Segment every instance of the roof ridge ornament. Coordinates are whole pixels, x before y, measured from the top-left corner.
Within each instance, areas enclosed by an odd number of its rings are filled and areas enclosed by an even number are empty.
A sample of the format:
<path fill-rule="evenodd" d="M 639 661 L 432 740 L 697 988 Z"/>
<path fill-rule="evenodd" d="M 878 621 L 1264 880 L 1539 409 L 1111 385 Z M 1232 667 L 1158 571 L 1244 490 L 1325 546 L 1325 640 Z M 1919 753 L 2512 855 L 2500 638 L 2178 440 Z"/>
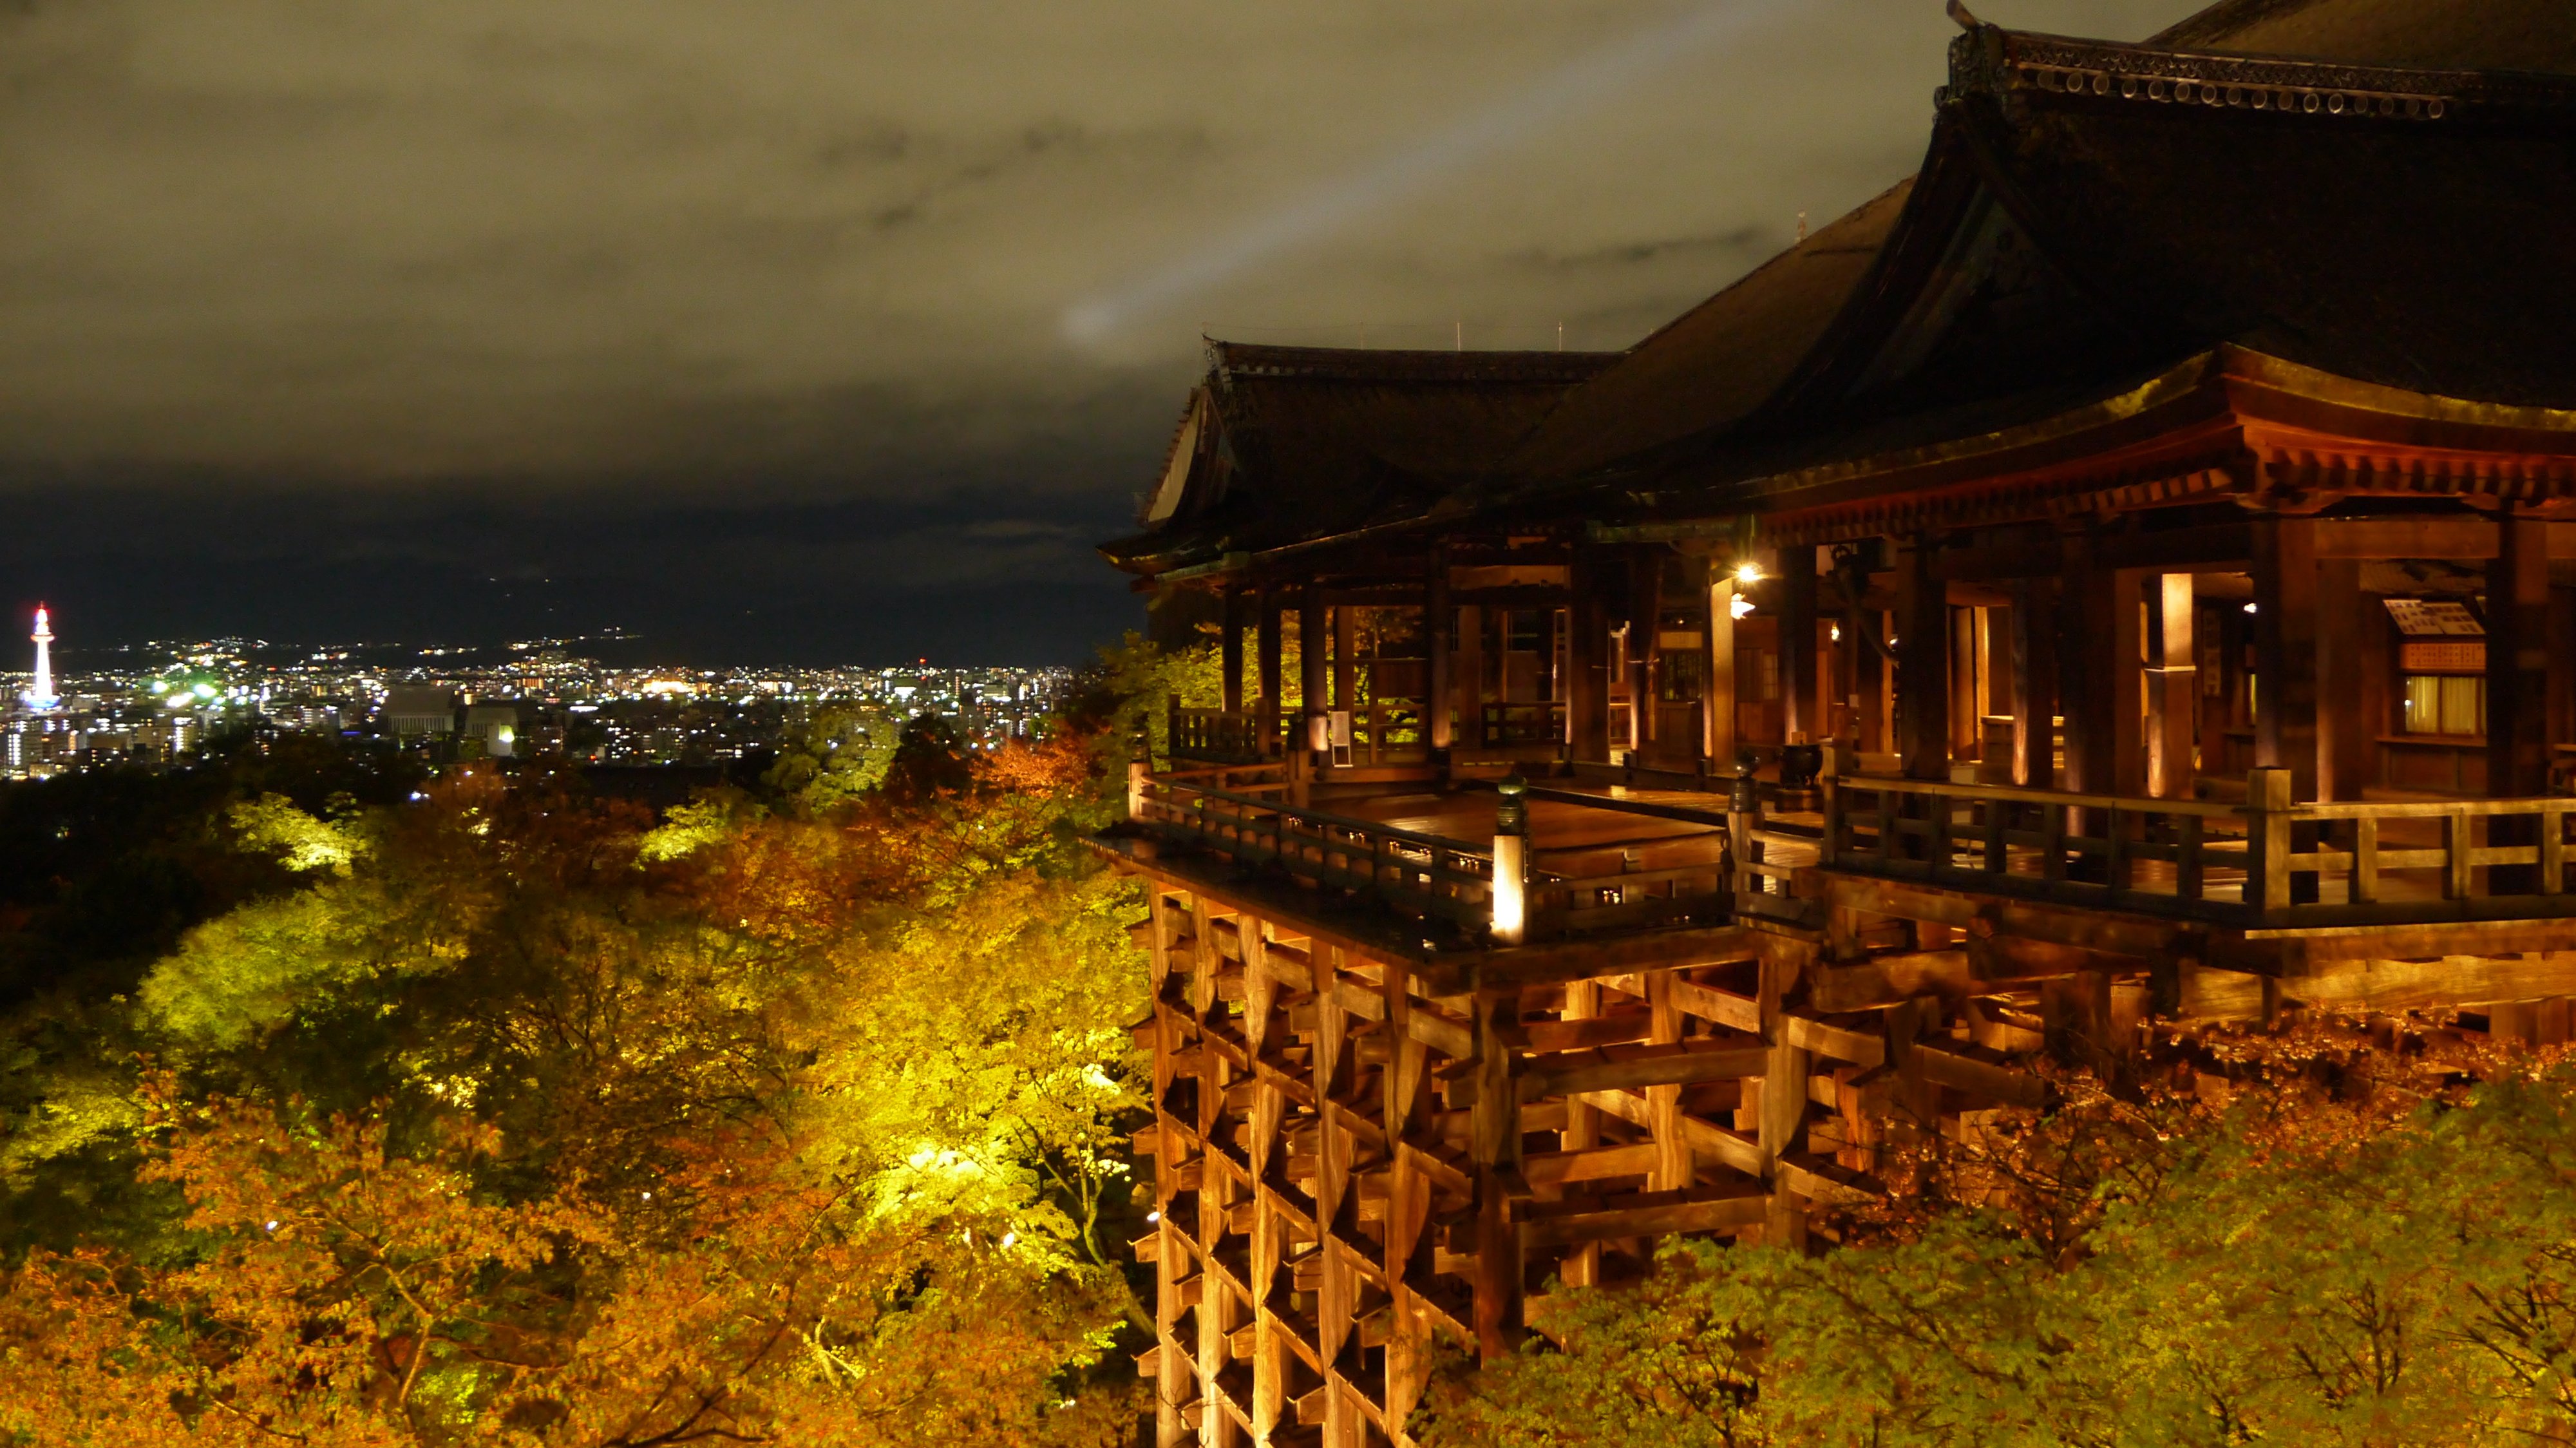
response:
<path fill-rule="evenodd" d="M 1945 13 L 1965 31 L 1974 32 L 1982 27 L 1984 23 L 1971 13 L 1961 0 L 1945 0 Z"/>

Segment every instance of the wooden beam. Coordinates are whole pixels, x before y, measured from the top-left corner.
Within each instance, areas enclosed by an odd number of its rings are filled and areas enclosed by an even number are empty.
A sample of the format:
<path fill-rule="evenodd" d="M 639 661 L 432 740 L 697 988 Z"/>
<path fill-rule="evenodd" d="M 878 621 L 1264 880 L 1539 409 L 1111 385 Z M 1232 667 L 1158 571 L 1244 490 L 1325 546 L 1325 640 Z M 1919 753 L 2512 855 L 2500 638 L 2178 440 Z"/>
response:
<path fill-rule="evenodd" d="M 1914 1049 L 1925 1079 L 2009 1104 L 2036 1108 L 2045 1105 L 2050 1094 L 2046 1083 L 2032 1073 L 1995 1058 L 1998 1054 L 1940 1039 L 1919 1040 Z"/>
<path fill-rule="evenodd" d="M 1684 1233 L 1743 1229 L 1763 1223 L 1768 1197 L 1757 1188 L 1747 1186 L 1726 1195 L 1662 1205 L 1566 1215 L 1531 1221 L 1521 1226 L 1524 1242 L 1533 1247 L 1633 1237 L 1652 1237 Z"/>
<path fill-rule="evenodd" d="M 1755 999 L 1676 977 L 1672 984 L 1672 995 L 1675 1005 L 1685 1013 L 1758 1037 L 1761 1027 L 1759 1002 Z"/>
<path fill-rule="evenodd" d="M 1519 1088 L 1523 1100 L 1588 1092 L 1625 1090 L 1762 1076 L 1766 1068 L 1765 1047 L 1729 1044 L 1707 1037 L 1665 1044 L 1619 1047 L 1525 1059 Z"/>
<path fill-rule="evenodd" d="M 1877 1066 L 1885 1063 L 1887 1042 L 1881 1034 L 1838 1026 L 1801 1014 L 1784 1015 L 1783 1023 L 1790 1043 L 1813 1053 L 1864 1066 Z"/>
<path fill-rule="evenodd" d="M 1651 1141 L 1611 1147 L 1534 1154 L 1524 1158 L 1523 1175 L 1534 1185 L 1550 1185 L 1631 1176 L 1642 1176 L 1654 1171 L 1658 1150 Z"/>

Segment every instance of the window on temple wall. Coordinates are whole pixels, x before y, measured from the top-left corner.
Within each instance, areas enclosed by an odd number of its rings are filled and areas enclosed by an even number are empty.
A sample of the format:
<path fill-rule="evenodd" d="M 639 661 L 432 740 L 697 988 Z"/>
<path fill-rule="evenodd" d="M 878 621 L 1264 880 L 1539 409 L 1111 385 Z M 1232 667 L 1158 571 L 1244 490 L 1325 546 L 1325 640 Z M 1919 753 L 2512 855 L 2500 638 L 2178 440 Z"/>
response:
<path fill-rule="evenodd" d="M 2393 598 L 2383 600 L 2402 637 L 2399 656 L 2403 703 L 2400 726 L 2404 734 L 2482 736 L 2485 732 L 2485 642 L 2483 626 L 2464 600 Z"/>
<path fill-rule="evenodd" d="M 2485 679 L 2474 675 L 2409 675 L 2405 676 L 2403 726 L 2405 733 L 2482 736 L 2485 732 Z"/>

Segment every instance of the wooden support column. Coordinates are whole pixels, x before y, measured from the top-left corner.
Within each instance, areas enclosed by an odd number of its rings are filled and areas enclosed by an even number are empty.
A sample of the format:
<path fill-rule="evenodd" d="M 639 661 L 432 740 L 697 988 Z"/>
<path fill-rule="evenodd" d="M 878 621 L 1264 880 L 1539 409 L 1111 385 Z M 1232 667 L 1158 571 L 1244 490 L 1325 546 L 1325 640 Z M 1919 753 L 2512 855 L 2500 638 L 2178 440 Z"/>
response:
<path fill-rule="evenodd" d="M 1389 1056 L 1380 1078 L 1382 1110 L 1379 1122 L 1390 1150 L 1381 1270 L 1395 1300 L 1397 1321 L 1409 1321 L 1413 1314 L 1411 1272 L 1430 1213 L 1429 1187 L 1411 1156 L 1400 1148 L 1405 1140 L 1418 1139 L 1427 1094 L 1428 1050 L 1409 1027 L 1414 1006 L 1405 971 L 1391 962 L 1381 967 L 1380 993 L 1385 1005 Z M 1393 1421 L 1408 1417 L 1433 1369 L 1429 1341 L 1416 1332 L 1389 1333 L 1384 1364 L 1384 1409 Z"/>
<path fill-rule="evenodd" d="M 1318 723 L 1326 707 L 1329 654 L 1326 610 L 1317 591 L 1310 589 L 1301 594 L 1299 602 L 1300 638 L 1301 707 L 1306 723 L 1306 734 L 1295 742 L 1294 748 L 1312 751 L 1321 750 L 1323 743 Z"/>
<path fill-rule="evenodd" d="M 1946 609 L 1950 634 L 1948 659 L 1950 700 L 1948 712 L 1950 756 L 1953 761 L 1980 757 L 1985 707 L 1982 690 L 1978 686 L 1980 670 L 1980 618 L 1983 610 L 1976 607 L 1954 607 Z"/>
<path fill-rule="evenodd" d="M 2284 769 L 2291 803 L 2318 799 L 2319 770 L 2318 687 L 2318 574 L 2313 517 L 2268 514 L 2252 524 L 2255 617 L 2256 767 Z M 2317 875 L 2288 875 L 2285 866 L 2266 860 L 2267 904 L 2310 903 L 2319 897 Z M 2299 823 L 2277 844 L 2292 854 L 2316 848 L 2317 825 Z"/>
<path fill-rule="evenodd" d="M 2549 745 L 2547 710 L 2553 669 L 2563 675 L 2570 663 L 2549 654 L 2547 522 L 2534 516 L 2509 514 L 2497 520 L 2498 550 L 2487 571 L 2488 796 L 2504 798 L 2546 794 Z"/>
<path fill-rule="evenodd" d="M 2318 683 L 2316 670 L 2318 585 L 2314 518 L 2274 514 L 2257 518 L 2252 525 L 2255 619 L 2255 765 L 2289 770 L 2294 802 L 2317 799 L 2318 772 L 2317 725 Z"/>
<path fill-rule="evenodd" d="M 1601 1144 L 1598 1108 L 1571 1096 L 1565 1103 L 1565 1125 L 1559 1134 L 1559 1149 L 1568 1152 L 1592 1150 Z M 1560 1264 L 1560 1278 L 1570 1286 L 1599 1286 L 1601 1251 L 1599 1241 L 1587 1241 L 1570 1249 Z M 1599 1015 L 1600 987 L 1596 981 L 1580 980 L 1567 983 L 1562 1017 L 1567 1020 L 1593 1019 Z"/>
<path fill-rule="evenodd" d="M 1810 1052 L 1790 1042 L 1783 1001 L 1796 982 L 1798 968 L 1793 962 L 1767 954 L 1760 964 L 1758 1011 L 1762 1037 L 1768 1048 L 1757 1121 L 1758 1145 L 1772 1193 L 1762 1234 L 1766 1245 L 1793 1248 L 1803 1245 L 1805 1233 L 1804 1200 L 1786 1187 L 1777 1163 L 1803 1148 Z"/>
<path fill-rule="evenodd" d="M 2563 679 L 2572 662 L 2549 651 L 2547 523 L 2539 517 L 2508 513 L 2498 517 L 2498 552 L 2487 568 L 2487 790 L 2491 798 L 2533 797 L 2548 793 L 2550 753 L 2548 714 L 2554 673 Z M 2533 865 L 2491 865 L 2489 887 L 2492 893 L 2523 893 L 2540 889 L 2543 873 Z M 2488 844 L 2522 846 L 2540 842 L 2537 816 L 2490 819 Z M 2564 881 L 2550 881 L 2553 894 Z"/>
<path fill-rule="evenodd" d="M 2369 622 L 2362 613 L 2367 601 L 2360 588 L 2360 560 L 2350 558 L 2325 558 L 2317 561 L 2316 648 L 2318 755 L 2317 799 L 2358 801 L 2369 776 L 2375 726 L 2365 708 L 2369 695 L 2362 671 L 2362 630 Z"/>
<path fill-rule="evenodd" d="M 1680 1085 L 1647 1087 L 1647 1117 L 1655 1151 L 1655 1164 L 1646 1184 L 1649 1191 L 1676 1191 L 1688 1188 L 1693 1181 L 1694 1165 L 1691 1149 L 1684 1135 Z M 1650 1044 L 1673 1045 L 1682 1039 L 1682 1014 L 1675 998 L 1673 969 L 1646 971 L 1643 983 L 1651 1015 Z"/>
<path fill-rule="evenodd" d="M 1356 687 L 1356 608 L 1347 602 L 1333 606 L 1332 708 L 1348 711 L 1357 709 Z"/>
<path fill-rule="evenodd" d="M 1569 571 L 1571 585 L 1567 623 L 1566 676 L 1562 683 L 1570 755 L 1575 760 L 1604 761 L 1608 759 L 1608 721 L 1607 614 L 1602 605 L 1602 591 L 1598 558 L 1587 552 L 1577 552 Z"/>
<path fill-rule="evenodd" d="M 1713 571 L 1709 585 L 1701 592 L 1706 601 L 1702 704 L 1703 737 L 1702 754 L 1712 774 L 1732 769 L 1738 748 L 1738 723 L 1734 603 L 1739 589 L 1733 576 Z"/>
<path fill-rule="evenodd" d="M 1196 1396 L 1194 1357 L 1182 1353 L 1177 1331 L 1182 1310 L 1179 1287 L 1195 1268 L 1171 1213 L 1182 1163 L 1183 1137 L 1177 1130 L 1164 1128 L 1160 1108 L 1175 1080 L 1174 1062 L 1183 1047 L 1177 1013 L 1158 1007 L 1155 1012 L 1155 1042 L 1151 1081 L 1152 1101 L 1157 1104 L 1154 1196 L 1156 1212 L 1156 1285 L 1155 1310 L 1157 1347 L 1156 1448 L 1179 1448 L 1189 1435 L 1181 1411 Z M 1149 903 L 1156 993 L 1172 966 L 1172 956 L 1184 910 L 1165 890 L 1154 888 Z"/>
<path fill-rule="evenodd" d="M 1455 739 L 1452 722 L 1453 694 L 1451 639 L 1457 621 L 1451 608 L 1446 550 L 1434 547 L 1426 586 L 1423 619 L 1428 674 L 1425 714 L 1430 747 L 1444 760 Z"/>
<path fill-rule="evenodd" d="M 2024 787 L 2048 790 L 2055 787 L 2055 716 L 2058 711 L 2057 629 L 2058 591 L 2054 580 L 2026 578 L 2014 582 L 2009 627 L 2010 706 L 2014 717 L 2012 783 Z"/>
<path fill-rule="evenodd" d="M 2188 573 L 2155 574 L 2150 592 L 2149 687 L 2148 792 L 2157 798 L 2186 799 L 2194 797 L 2197 702 L 2193 579 Z"/>
<path fill-rule="evenodd" d="M 1485 673 L 1485 612 L 1480 606 L 1469 604 L 1457 609 L 1458 646 L 1451 691 L 1457 702 L 1456 741 L 1471 750 L 1484 748 L 1483 714 Z"/>
<path fill-rule="evenodd" d="M 2062 596 L 2059 607 L 2058 683 L 2065 728 L 2066 788 L 2070 791 L 2110 795 L 2142 793 L 2144 780 L 2139 689 L 2142 680 L 2139 575 L 2099 564 L 2089 535 L 2071 532 L 2063 536 Z"/>
<path fill-rule="evenodd" d="M 1284 691 L 1283 666 L 1283 625 L 1284 595 L 1275 589 L 1263 589 L 1258 602 L 1258 662 L 1261 705 L 1258 717 L 1259 755 L 1264 758 L 1278 757 L 1281 745 L 1281 726 Z"/>
<path fill-rule="evenodd" d="M 1222 709 L 1228 716 L 1240 718 L 1244 708 L 1245 692 L 1243 634 L 1247 597 L 1239 587 L 1229 585 L 1224 593 L 1221 649 Z"/>
<path fill-rule="evenodd" d="M 1480 1353 L 1491 1358 L 1517 1349 L 1522 1329 L 1523 1265 L 1518 1226 L 1510 1220 L 1511 1193 L 1520 1181 L 1520 1114 L 1509 1040 L 1519 1029 L 1517 991 L 1474 997 L 1475 1097 L 1471 1115 L 1471 1156 L 1476 1186 L 1476 1257 L 1472 1304 L 1473 1328 Z"/>
<path fill-rule="evenodd" d="M 1318 1162 L 1315 1184 L 1316 1221 L 1324 1234 L 1318 1257 L 1320 1279 L 1317 1295 L 1318 1352 L 1327 1364 L 1340 1361 L 1354 1333 L 1358 1285 L 1357 1268 L 1347 1260 L 1338 1240 L 1345 1224 L 1357 1225 L 1356 1187 L 1352 1180 L 1352 1139 L 1342 1098 L 1348 1055 L 1348 1016 L 1338 992 L 1342 949 L 1309 943 L 1318 1014 L 1312 1053 L 1312 1090 L 1319 1107 Z M 1329 1446 L 1360 1443 L 1363 1419 L 1343 1393 L 1327 1394 L 1325 1440 Z"/>
<path fill-rule="evenodd" d="M 1630 707 L 1630 748 L 1649 758 L 1659 751 L 1659 714 L 1655 681 L 1659 635 L 1661 580 L 1665 554 L 1657 547 L 1639 547 L 1630 554 L 1627 603 L 1627 676 Z"/>
<path fill-rule="evenodd" d="M 1944 584 L 1932 574 L 1934 543 L 1925 535 L 1901 543 L 1896 558 L 1897 749 L 1905 778 L 1946 781 L 1950 765 L 1950 711 L 1949 621 Z"/>
<path fill-rule="evenodd" d="M 1782 549 L 1779 560 L 1779 639 L 1786 739 L 1789 743 L 1821 742 L 1826 726 L 1819 713 L 1817 585 L 1814 547 L 1801 545 Z"/>

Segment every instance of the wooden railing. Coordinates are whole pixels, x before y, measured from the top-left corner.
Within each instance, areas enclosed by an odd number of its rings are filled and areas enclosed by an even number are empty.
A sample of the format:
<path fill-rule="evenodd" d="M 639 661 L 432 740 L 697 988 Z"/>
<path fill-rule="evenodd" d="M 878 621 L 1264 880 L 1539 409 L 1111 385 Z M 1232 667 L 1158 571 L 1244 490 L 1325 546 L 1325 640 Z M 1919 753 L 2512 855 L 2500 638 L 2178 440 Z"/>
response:
<path fill-rule="evenodd" d="M 1251 761 L 1277 757 L 1279 740 L 1268 741 L 1271 747 L 1265 749 L 1261 715 L 1255 712 L 1229 713 L 1221 709 L 1185 707 L 1175 702 L 1170 707 L 1168 721 L 1168 750 L 1176 757 L 1203 760 Z"/>
<path fill-rule="evenodd" d="M 1421 762 L 1429 757 L 1429 740 L 1421 704 L 1414 701 L 1392 700 L 1368 703 L 1351 710 L 1350 766 L 1365 766 Z"/>
<path fill-rule="evenodd" d="M 1562 703 L 1489 703 L 1482 705 L 1482 743 L 1494 747 L 1561 743 L 1564 737 L 1564 716 Z"/>
<path fill-rule="evenodd" d="M 1246 765 L 1169 772 L 1140 780 L 1134 821 L 1166 840 L 1223 856 L 1246 868 L 1275 869 L 1315 885 L 1374 899 L 1402 916 L 1449 921 L 1469 936 L 1481 936 L 1492 923 L 1494 851 L 1489 847 L 1289 804 L 1286 772 L 1278 766 Z M 1725 919 L 1729 906 L 1724 862 L 1713 860 L 1684 866 L 1584 876 L 1528 870 L 1528 934 L 1532 938 Z"/>
<path fill-rule="evenodd" d="M 1227 857 L 1246 867 L 1276 867 L 1299 879 L 1373 898 L 1402 915 L 1451 921 L 1471 933 L 1481 933 L 1490 921 L 1492 858 L 1491 849 L 1336 814 L 1291 806 L 1272 796 L 1272 787 L 1234 788 L 1175 773 L 1144 782 L 1141 824 L 1158 835 Z"/>
<path fill-rule="evenodd" d="M 1818 864 L 1831 872 L 1918 881 L 1954 888 L 2267 928 L 2552 917 L 2576 912 L 2567 888 L 2568 823 L 2576 798 L 2292 804 L 2286 770 L 2254 770 L 2246 805 L 2105 796 L 1863 776 L 1826 780 Z"/>
<path fill-rule="evenodd" d="M 1638 929 L 1690 921 L 1723 921 L 1731 907 L 1723 861 L 1710 861 L 1677 867 L 1578 877 L 1534 873 L 1529 888 L 1532 935 L 1579 934 L 1605 930 Z"/>

